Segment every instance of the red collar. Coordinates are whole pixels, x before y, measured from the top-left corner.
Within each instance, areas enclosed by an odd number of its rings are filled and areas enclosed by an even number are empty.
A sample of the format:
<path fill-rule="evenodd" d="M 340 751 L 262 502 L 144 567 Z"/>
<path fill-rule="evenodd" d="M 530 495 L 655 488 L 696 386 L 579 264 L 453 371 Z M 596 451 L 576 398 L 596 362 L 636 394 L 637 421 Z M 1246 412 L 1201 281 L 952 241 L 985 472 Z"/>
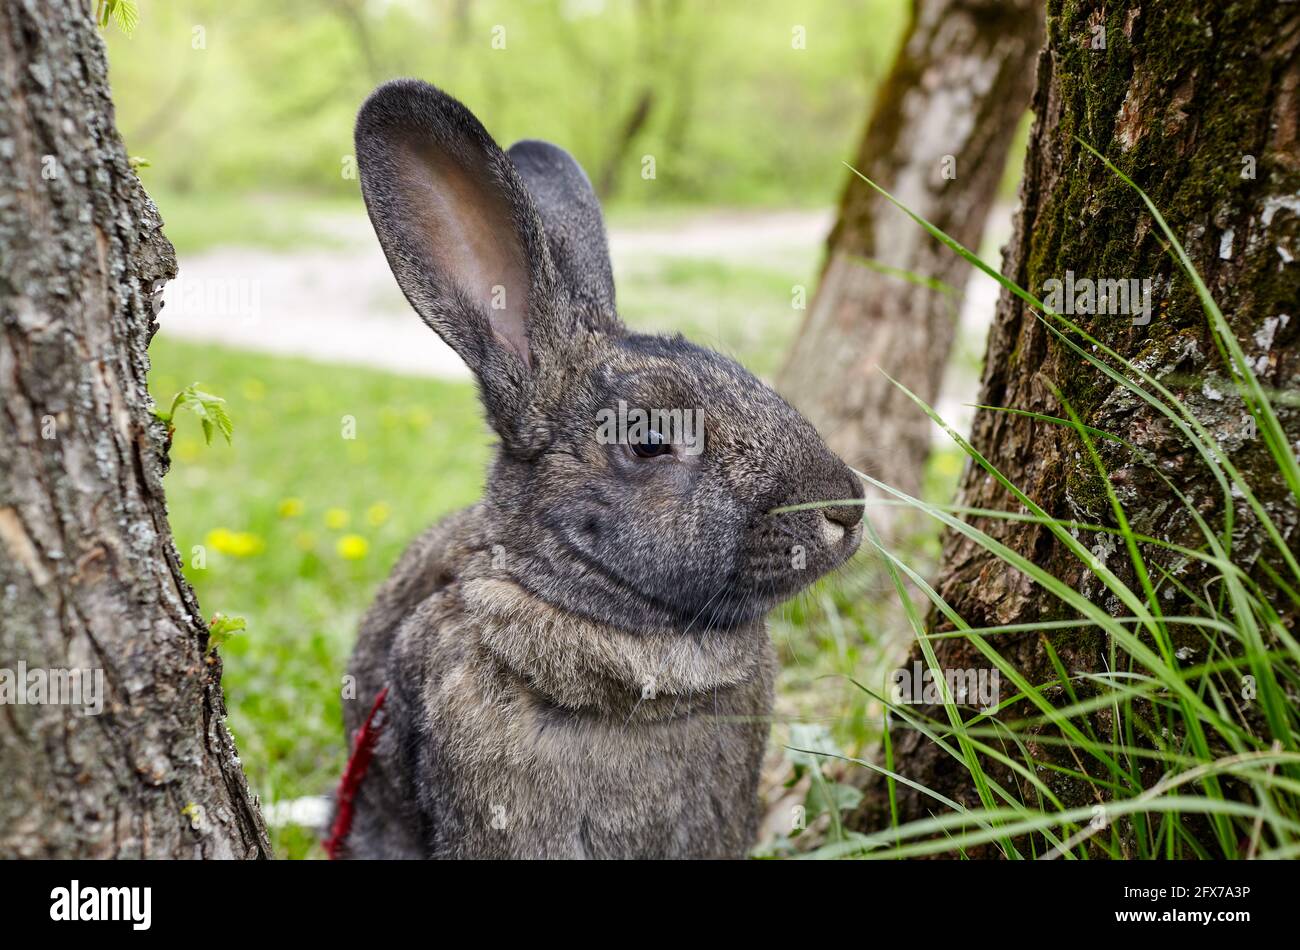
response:
<path fill-rule="evenodd" d="M 353 822 L 355 797 L 371 763 L 375 745 L 386 722 L 386 717 L 375 720 L 385 702 L 389 688 L 385 686 L 379 693 L 365 721 L 356 736 L 354 747 L 340 782 L 336 797 L 336 814 L 330 836 L 323 844 L 329 859 L 334 860 L 340 857 Z"/>

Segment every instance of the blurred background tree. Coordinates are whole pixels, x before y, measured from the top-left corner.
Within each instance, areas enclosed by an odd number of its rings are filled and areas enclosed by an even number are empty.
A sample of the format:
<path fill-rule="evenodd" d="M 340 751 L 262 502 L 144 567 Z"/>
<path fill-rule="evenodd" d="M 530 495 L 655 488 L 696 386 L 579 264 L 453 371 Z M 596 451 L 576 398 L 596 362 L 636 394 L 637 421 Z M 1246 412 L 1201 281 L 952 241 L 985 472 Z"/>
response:
<path fill-rule="evenodd" d="M 936 400 L 957 333 L 961 299 L 970 265 L 912 224 L 867 178 L 967 247 L 979 248 L 1017 132 L 1029 106 L 1034 64 L 1042 44 L 1041 0 L 923 0 L 917 3 L 893 66 L 878 92 L 845 184 L 820 281 L 781 377 L 782 387 L 846 462 L 912 495 L 919 492 L 930 449 L 932 426 L 885 373 L 931 403 Z"/>
<path fill-rule="evenodd" d="M 838 174 L 827 175 L 828 161 L 844 157 L 861 120 L 862 103 L 888 63 L 905 13 L 899 0 L 860 0 L 789 7 L 778 2 L 689 4 L 679 0 L 570 0 L 517 4 L 498 0 L 284 0 L 276 3 L 234 4 L 220 0 L 181 0 L 144 6 L 145 25 L 129 38 L 116 31 L 109 36 L 120 127 L 133 152 L 151 158 L 145 184 L 158 195 L 297 189 L 325 197 L 353 196 L 356 184 L 341 173 L 350 150 L 352 121 L 359 103 L 380 80 L 414 75 L 442 86 L 473 105 L 497 139 L 546 138 L 571 150 L 607 197 L 622 203 L 827 204 L 839 187 Z M 656 157 L 655 188 L 638 188 L 643 153 Z"/>

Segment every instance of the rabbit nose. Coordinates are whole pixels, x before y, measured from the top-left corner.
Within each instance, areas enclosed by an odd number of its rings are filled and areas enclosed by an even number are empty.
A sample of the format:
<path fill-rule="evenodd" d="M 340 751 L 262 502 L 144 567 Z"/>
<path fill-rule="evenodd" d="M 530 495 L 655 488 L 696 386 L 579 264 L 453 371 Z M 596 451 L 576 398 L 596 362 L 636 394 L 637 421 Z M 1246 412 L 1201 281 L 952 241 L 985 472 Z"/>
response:
<path fill-rule="evenodd" d="M 864 508 L 860 505 L 839 505 L 820 509 L 823 515 L 832 523 L 846 529 L 850 529 L 856 526 L 862 519 Z"/>
<path fill-rule="evenodd" d="M 864 506 L 860 504 L 846 504 L 825 507 L 821 509 L 823 515 L 833 524 L 847 530 L 852 529 L 863 519 Z M 844 501 L 864 499 L 864 489 L 859 479 L 850 473 L 846 477 L 840 494 L 830 496 L 825 500 L 838 500 Z"/>

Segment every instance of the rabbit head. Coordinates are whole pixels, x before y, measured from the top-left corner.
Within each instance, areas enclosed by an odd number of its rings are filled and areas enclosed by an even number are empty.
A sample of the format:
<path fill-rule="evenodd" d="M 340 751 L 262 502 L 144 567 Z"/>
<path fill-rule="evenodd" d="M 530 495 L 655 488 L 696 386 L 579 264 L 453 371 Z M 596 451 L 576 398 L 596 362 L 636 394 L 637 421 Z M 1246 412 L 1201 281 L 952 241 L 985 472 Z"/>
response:
<path fill-rule="evenodd" d="M 501 440 L 483 500 L 501 571 L 532 594 L 565 611 L 630 631 L 727 629 L 759 620 L 772 607 L 847 559 L 860 542 L 862 484 L 791 405 L 734 361 L 682 339 L 629 332 L 619 318 L 600 207 L 583 170 L 564 150 L 546 143 L 525 140 L 504 153 L 464 105 L 424 82 L 400 79 L 378 88 L 362 107 L 355 132 L 361 185 L 371 219 L 398 282 L 415 310 L 466 362 L 477 378 L 488 421 Z M 776 513 L 772 509 L 834 499 L 848 504 Z"/>

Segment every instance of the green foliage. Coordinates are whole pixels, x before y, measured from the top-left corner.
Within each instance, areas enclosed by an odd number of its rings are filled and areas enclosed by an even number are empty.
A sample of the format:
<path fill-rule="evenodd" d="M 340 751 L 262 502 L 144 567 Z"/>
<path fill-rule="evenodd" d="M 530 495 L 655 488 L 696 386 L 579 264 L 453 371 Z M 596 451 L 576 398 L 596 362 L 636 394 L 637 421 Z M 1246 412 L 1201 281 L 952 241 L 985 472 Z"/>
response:
<path fill-rule="evenodd" d="M 97 0 L 97 7 L 96 16 L 101 28 L 107 27 L 111 18 L 128 38 L 133 35 L 139 23 L 140 16 L 138 6 L 135 0 Z"/>
<path fill-rule="evenodd" d="M 775 377 L 798 329 L 803 312 L 790 306 L 792 285 L 811 286 L 816 263 L 808 248 L 791 248 L 778 265 L 757 266 L 751 263 L 680 257 L 644 258 L 634 270 L 617 275 L 621 317 L 630 325 L 643 332 L 681 332 L 693 341 L 729 354 L 755 373 L 768 379 Z"/>
<path fill-rule="evenodd" d="M 228 616 L 216 612 L 209 624 L 209 637 L 207 652 L 212 653 L 229 639 L 233 635 L 244 632 L 247 628 L 246 618 L 235 616 Z"/>
<path fill-rule="evenodd" d="M 806 820 L 810 822 L 824 815 L 828 817 L 834 839 L 843 840 L 845 834 L 841 822 L 841 813 L 856 806 L 862 799 L 862 792 L 853 786 L 835 781 L 823 771 L 826 757 L 838 757 L 840 753 L 829 730 L 822 724 L 799 723 L 791 726 L 788 751 L 793 767 L 790 785 L 805 777 L 809 777 L 808 791 L 804 802 Z"/>
<path fill-rule="evenodd" d="M 438 84 L 464 100 L 503 144 L 527 137 L 550 139 L 572 151 L 599 185 L 609 182 L 613 202 L 633 206 L 695 204 L 830 204 L 843 183 L 838 161 L 854 146 L 876 83 L 887 68 L 906 16 L 905 0 L 805 3 L 795 13 L 779 0 L 727 0 L 708 4 L 655 0 L 608 0 L 604 3 L 429 0 L 417 3 L 285 1 L 237 5 L 224 0 L 173 0 L 153 5 L 131 40 L 107 34 L 118 124 L 131 151 L 151 154 L 156 164 L 143 176 L 150 193 L 242 194 L 293 191 L 327 198 L 358 195 L 351 132 L 357 108 L 369 92 L 384 79 L 411 75 Z M 623 137 L 643 100 L 649 103 L 644 123 L 626 145 Z M 655 179 L 642 178 L 642 158 L 655 157 Z M 806 49 L 794 48 L 794 27 L 806 30 Z"/>
<path fill-rule="evenodd" d="M 761 845 L 756 857 L 787 857 L 798 852 L 801 839 L 806 836 L 843 844 L 858 840 L 861 836 L 844 828 L 841 814 L 856 807 L 862 800 L 862 792 L 854 786 L 838 781 L 827 766 L 827 762 L 846 758 L 841 754 L 831 730 L 824 723 L 798 722 L 790 725 L 786 753 L 790 768 L 790 776 L 786 783 L 787 788 L 802 787 L 806 790 L 801 804 L 791 813 L 788 833 L 779 833 L 773 841 Z"/>
<path fill-rule="evenodd" d="M 174 432 L 174 424 L 175 414 L 181 410 L 187 410 L 199 418 L 206 443 L 210 445 L 215 432 L 220 432 L 229 445 L 232 441 L 233 429 L 233 422 L 225 407 L 225 399 L 206 392 L 198 388 L 200 384 L 196 382 L 176 393 L 171 402 L 168 411 L 155 408 L 154 413 L 156 417 L 168 424 L 169 430 Z"/>
<path fill-rule="evenodd" d="M 233 194 L 225 190 L 178 190 L 150 185 L 149 190 L 163 217 L 166 235 L 183 259 L 189 253 L 226 245 L 281 251 L 314 248 L 336 248 L 346 243 L 334 233 L 342 214 L 352 214 L 369 230 L 359 198 L 333 198 L 294 193 L 247 195 Z"/>

